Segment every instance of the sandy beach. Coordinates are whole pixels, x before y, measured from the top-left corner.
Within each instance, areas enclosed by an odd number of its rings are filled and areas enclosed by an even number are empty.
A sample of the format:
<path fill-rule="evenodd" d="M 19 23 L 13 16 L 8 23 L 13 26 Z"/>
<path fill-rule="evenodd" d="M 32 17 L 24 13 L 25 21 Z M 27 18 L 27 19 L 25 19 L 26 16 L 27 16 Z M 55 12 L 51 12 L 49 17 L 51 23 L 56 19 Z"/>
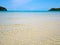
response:
<path fill-rule="evenodd" d="M 25 17 L 21 16 L 21 17 L 18 16 L 17 18 L 16 15 L 18 15 L 18 14 L 14 14 L 12 15 L 12 18 L 10 16 L 7 16 L 7 18 L 5 16 L 0 15 L 0 20 L 1 22 L 0 22 L 0 45 L 60 45 L 60 15 L 52 15 L 51 14 L 50 15 L 49 14 L 44 16 L 44 15 L 41 16 L 41 15 L 38 15 L 36 14 L 36 15 L 34 14 L 34 15 L 30 15 L 30 16 L 24 16 Z M 2 17 L 4 17 L 3 19 Z M 3 20 L 1 21 L 1 19 Z M 19 15 L 20 15 L 20 14 Z M 24 14 L 23 14 L 24 15 Z M 36 15 L 37 15 L 37 16 Z M 14 16 L 15 16 L 15 17 Z M 5 22 L 4 22 L 5 21 Z"/>

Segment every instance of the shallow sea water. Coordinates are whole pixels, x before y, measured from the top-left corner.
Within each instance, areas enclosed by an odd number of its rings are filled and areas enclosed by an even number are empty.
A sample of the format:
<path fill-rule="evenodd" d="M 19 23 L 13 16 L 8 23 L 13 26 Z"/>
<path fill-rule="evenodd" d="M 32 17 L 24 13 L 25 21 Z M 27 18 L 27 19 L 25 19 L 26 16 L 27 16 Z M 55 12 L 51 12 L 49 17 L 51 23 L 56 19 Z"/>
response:
<path fill-rule="evenodd" d="M 0 12 L 0 45 L 60 45 L 60 12 Z"/>

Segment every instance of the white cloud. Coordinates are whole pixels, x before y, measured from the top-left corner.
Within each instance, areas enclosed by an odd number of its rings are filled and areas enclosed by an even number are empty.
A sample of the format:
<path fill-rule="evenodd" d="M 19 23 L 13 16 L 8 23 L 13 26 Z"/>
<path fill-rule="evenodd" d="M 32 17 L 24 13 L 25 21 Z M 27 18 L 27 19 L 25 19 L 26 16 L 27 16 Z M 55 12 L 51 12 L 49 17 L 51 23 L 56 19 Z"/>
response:
<path fill-rule="evenodd" d="M 13 0 L 13 3 L 20 4 L 24 4 L 30 2 L 32 0 Z"/>
<path fill-rule="evenodd" d="M 18 8 L 20 6 L 28 3 L 32 1 L 33 0 L 12 0 L 12 7 L 14 7 L 14 9 Z"/>

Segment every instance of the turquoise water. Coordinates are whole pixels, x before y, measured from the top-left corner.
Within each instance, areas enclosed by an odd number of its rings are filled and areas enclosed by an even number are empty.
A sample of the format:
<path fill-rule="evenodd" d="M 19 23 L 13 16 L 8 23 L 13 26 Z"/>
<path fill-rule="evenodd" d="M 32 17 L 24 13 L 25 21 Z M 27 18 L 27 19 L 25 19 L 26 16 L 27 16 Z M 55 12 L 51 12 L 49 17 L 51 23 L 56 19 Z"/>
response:
<path fill-rule="evenodd" d="M 44 11 L 41 12 L 13 12 L 10 11 L 6 12 L 0 12 L 0 45 L 60 45 L 60 12 L 45 11 L 43 12 Z"/>
<path fill-rule="evenodd" d="M 40 19 L 40 20 L 51 20 L 52 21 L 52 20 L 60 20 L 60 12 L 42 11 L 41 12 L 15 12 L 14 11 L 12 12 L 12 11 L 8 11 L 8 12 L 0 12 L 0 24 L 4 24 L 5 23 L 5 24 L 8 24 L 9 23 L 10 24 L 10 23 L 12 24 L 12 23 L 18 23 L 19 22 L 20 23 L 20 22 L 23 23 L 24 21 L 22 21 L 22 19 L 30 19 L 33 20 L 33 19 L 39 20 Z M 15 21 L 13 22 L 13 19 L 18 19 L 17 22 Z M 20 21 L 19 19 L 21 19 Z M 10 19 L 12 19 L 10 20 Z M 41 18 L 41 19 L 40 18 Z M 18 20 L 19 20 L 19 21 Z M 27 21 L 28 22 L 28 21 Z"/>

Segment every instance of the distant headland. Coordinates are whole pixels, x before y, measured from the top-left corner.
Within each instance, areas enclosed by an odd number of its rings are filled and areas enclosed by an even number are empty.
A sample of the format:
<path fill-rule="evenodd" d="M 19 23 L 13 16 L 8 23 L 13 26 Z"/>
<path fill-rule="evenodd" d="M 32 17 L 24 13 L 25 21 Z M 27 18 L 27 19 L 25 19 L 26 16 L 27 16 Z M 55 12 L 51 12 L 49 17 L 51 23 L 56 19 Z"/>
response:
<path fill-rule="evenodd" d="M 48 11 L 60 11 L 60 8 L 52 8 Z"/>
<path fill-rule="evenodd" d="M 0 11 L 6 11 L 8 10 L 4 7 L 0 6 Z"/>

